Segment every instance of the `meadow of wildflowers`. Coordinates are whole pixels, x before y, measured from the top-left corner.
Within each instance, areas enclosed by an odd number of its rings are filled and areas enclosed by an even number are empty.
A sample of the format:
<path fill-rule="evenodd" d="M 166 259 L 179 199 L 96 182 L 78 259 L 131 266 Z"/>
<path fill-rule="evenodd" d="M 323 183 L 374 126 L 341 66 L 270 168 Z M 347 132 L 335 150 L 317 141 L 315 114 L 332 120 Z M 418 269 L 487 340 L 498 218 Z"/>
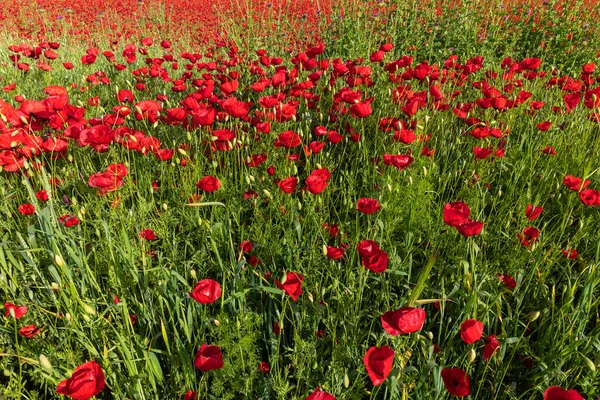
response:
<path fill-rule="evenodd" d="M 0 11 L 0 370 L 0 399 L 453 399 L 600 399 L 600 77 L 599 7 L 594 1 L 422 0 L 368 2 L 352 0 L 294 1 L 198 0 L 6 1 Z"/>

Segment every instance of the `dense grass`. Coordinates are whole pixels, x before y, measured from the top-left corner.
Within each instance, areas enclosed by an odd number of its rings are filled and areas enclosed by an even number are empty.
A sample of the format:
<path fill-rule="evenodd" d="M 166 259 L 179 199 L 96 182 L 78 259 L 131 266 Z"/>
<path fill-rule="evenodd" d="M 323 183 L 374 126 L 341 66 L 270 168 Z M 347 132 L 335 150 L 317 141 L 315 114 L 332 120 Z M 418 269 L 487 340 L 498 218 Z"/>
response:
<path fill-rule="evenodd" d="M 102 23 L 82 35 L 67 31 L 31 28 L 24 32 L 5 32 L 0 51 L 2 146 L 0 182 L 0 286 L 6 302 L 29 308 L 18 320 L 6 308 L 0 329 L 0 397 L 41 399 L 56 397 L 56 388 L 77 366 L 94 359 L 101 367 L 107 384 L 98 399 L 178 399 L 193 390 L 200 399 L 304 399 L 319 386 L 339 399 L 451 399 L 440 371 L 459 367 L 469 375 L 471 399 L 539 399 L 552 385 L 575 390 L 586 399 L 600 396 L 599 359 L 600 197 L 591 191 L 585 205 L 578 186 L 571 189 L 562 181 L 569 175 L 591 180 L 587 189 L 600 189 L 598 107 L 598 67 L 586 74 L 600 47 L 596 30 L 597 6 L 575 2 L 536 5 L 484 2 L 407 2 L 326 4 L 326 12 L 309 14 L 304 29 L 283 2 L 266 14 L 262 3 L 232 3 L 216 26 L 230 36 L 214 41 L 214 35 L 179 34 L 174 26 L 190 27 L 198 21 L 175 18 L 163 8 L 147 10 L 157 23 L 151 26 L 116 17 L 114 27 Z M 161 154 L 147 138 L 138 150 L 128 150 L 117 137 L 99 152 L 75 130 L 51 119 L 65 107 L 40 103 L 48 86 L 64 86 L 68 104 L 84 109 L 79 117 L 71 115 L 68 126 L 105 125 L 123 135 L 120 124 L 104 118 L 118 105 L 131 109 L 122 125 L 160 142 Z M 381 315 L 407 306 L 425 309 L 424 325 L 415 332 L 391 337 L 382 326 Z M 394 350 L 393 368 L 387 379 L 375 387 L 362 361 L 369 347 L 388 345 Z M 466 202 L 472 220 L 483 222 L 482 232 L 467 238 L 443 221 L 446 203 Z M 60 42 L 57 60 L 26 58 L 28 73 L 8 58 L 17 54 L 8 46 L 28 44 L 35 48 L 40 40 Z M 198 101 L 220 112 L 208 126 L 186 127 L 163 118 L 178 107 L 191 124 L 194 92 Z M 365 240 L 376 241 L 389 260 L 384 273 L 371 272 L 356 246 Z M 193 366 L 196 353 L 202 344 L 217 345 L 223 352 L 223 367 L 206 373 Z M 123 164 L 127 171 L 121 184 L 103 193 L 89 179 L 113 164 Z M 276 67 L 261 65 L 259 49 L 288 67 L 283 81 L 258 93 L 250 87 L 262 78 L 277 80 Z M 217 281 L 222 289 L 212 303 L 202 305 L 187 294 L 204 278 Z M 461 339 L 461 324 L 470 318 L 483 322 L 483 336 L 472 345 Z M 303 275 L 302 294 L 295 300 L 276 283 L 292 272 Z M 326 187 L 317 194 L 304 189 L 312 172 L 325 169 L 330 172 Z M 156 95 L 163 95 L 160 119 L 134 118 Z M 233 96 L 251 106 L 249 116 L 235 117 L 222 101 Z M 312 87 L 299 85 L 320 67 L 309 70 L 311 59 L 330 62 Z M 392 139 L 399 126 L 381 122 L 394 117 L 416 136 L 414 141 Z M 40 149 L 40 143 L 49 138 L 64 139 L 68 148 L 58 153 Z M 360 198 L 376 198 L 381 209 L 369 215 L 356 210 Z M 301 144 L 290 149 L 275 143 L 286 130 L 296 132 Z M 404 169 L 391 166 L 385 155 L 410 155 L 415 161 Z M 371 102 L 372 113 L 360 118 L 347 89 L 354 90 L 359 103 Z M 130 42 L 148 51 L 127 63 L 121 54 Z M 142 71 L 147 57 L 164 59 L 155 78 Z M 205 176 L 217 177 L 221 186 L 211 193 L 196 186 Z M 539 237 L 528 246 L 518 238 L 527 226 L 539 229 Z M 83 66 L 81 58 L 91 46 L 101 51 L 93 64 Z M 288 194 L 277 184 L 288 177 L 297 178 L 297 188 Z M 18 332 L 31 323 L 42 329 L 30 339 Z M 378 62 L 368 59 L 385 43 L 393 44 Z M 486 361 L 492 334 L 497 338 L 499 349 Z M 537 218 L 528 220 L 528 204 L 544 209 Z M 394 71 L 389 64 L 405 56 L 413 60 Z M 136 96 L 131 104 L 116 95 L 125 88 Z M 490 101 L 498 96 L 518 103 L 509 108 Z M 477 160 L 473 148 L 491 149 L 489 157 Z M 240 85 L 231 94 L 221 83 L 236 80 Z M 264 164 L 250 166 L 251 156 L 266 155 Z M 231 17 L 238 9 L 247 9 L 243 23 Z M 527 59 L 540 58 L 541 66 L 527 70 Z M 197 80 L 216 82 L 213 95 Z M 36 212 L 24 216 L 21 204 L 32 204 Z M 476 139 L 484 125 L 496 134 Z M 192 62 L 182 56 L 183 51 L 203 56 Z M 284 104 L 295 104 L 293 115 L 280 111 Z M 498 275 L 514 277 L 516 287 L 503 282 Z M 572 108 L 566 101 L 579 94 L 582 100 Z M 231 131 L 225 140 L 215 139 L 222 128 Z M 414 115 L 409 106 L 417 98 L 423 98 Z M 270 122 L 271 131 L 264 134 L 258 122 Z M 116 54 L 114 63 L 101 53 L 110 49 Z M 325 144 L 320 152 L 308 146 L 313 142 Z M 145 37 L 154 38 L 152 46 L 140 44 Z M 546 120 L 552 124 L 546 131 L 537 126 Z M 182 88 L 166 77 L 185 80 Z M 29 142 L 28 133 L 43 139 Z M 171 48 L 159 45 L 168 38 Z"/>

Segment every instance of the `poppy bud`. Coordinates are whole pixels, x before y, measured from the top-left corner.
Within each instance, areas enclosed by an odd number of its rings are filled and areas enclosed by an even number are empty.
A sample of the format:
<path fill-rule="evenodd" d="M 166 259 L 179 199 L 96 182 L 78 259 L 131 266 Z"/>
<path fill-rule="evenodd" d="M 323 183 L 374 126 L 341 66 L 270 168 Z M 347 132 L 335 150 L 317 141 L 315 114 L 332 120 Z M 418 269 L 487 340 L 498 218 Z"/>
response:
<path fill-rule="evenodd" d="M 471 348 L 468 355 L 469 363 L 472 363 L 476 358 L 476 353 L 474 349 L 472 348 Z"/>
<path fill-rule="evenodd" d="M 163 210 L 166 211 L 168 210 L 168 205 L 165 203 L 163 203 L 162 206 Z"/>
<path fill-rule="evenodd" d="M 0 113 L 0 119 L 4 122 L 6 123 L 7 122 L 7 118 L 4 114 Z"/>
<path fill-rule="evenodd" d="M 52 281 L 51 286 L 54 291 L 58 291 L 60 287 L 59 287 L 58 283 L 54 282 L 53 283 Z"/>
<path fill-rule="evenodd" d="M 268 190 L 264 189 L 263 192 L 265 195 L 266 196 L 270 198 L 272 198 L 272 196 L 270 192 Z"/>
<path fill-rule="evenodd" d="M 328 251 L 327 249 L 327 245 L 323 244 L 322 251 L 324 256 L 327 256 Z"/>
<path fill-rule="evenodd" d="M 596 367 L 592 361 L 586 357 L 584 356 L 582 356 L 584 362 L 589 369 L 593 372 L 597 371 L 596 370 Z"/>
<path fill-rule="evenodd" d="M 429 339 L 429 340 L 433 340 L 434 336 L 432 332 L 430 331 L 429 330 L 426 334 Z"/>
<path fill-rule="evenodd" d="M 55 254 L 54 259 L 55 262 L 57 266 L 62 267 L 64 266 L 64 261 L 62 257 L 58 254 Z"/>
<path fill-rule="evenodd" d="M 70 313 L 66 313 L 65 315 L 65 319 L 69 322 L 71 321 L 72 317 Z"/>
<path fill-rule="evenodd" d="M 535 312 L 531 312 L 528 316 L 529 321 L 532 322 L 533 322 L 539 318 L 540 314 L 540 312 L 538 311 L 533 311 Z"/>
<path fill-rule="evenodd" d="M 344 382 L 344 387 L 347 388 L 349 387 L 350 381 L 349 383 L 349 378 L 347 372 L 345 372 L 344 377 L 343 384 Z"/>
<path fill-rule="evenodd" d="M 96 314 L 96 310 L 92 307 L 84 303 L 82 307 L 83 307 L 84 311 L 89 314 L 94 315 Z"/>
<path fill-rule="evenodd" d="M 195 281 L 197 277 L 196 271 L 193 268 L 191 271 L 190 269 L 190 273 L 191 279 L 192 277 Z"/>
<path fill-rule="evenodd" d="M 52 365 L 49 360 L 45 355 L 41 354 L 40 354 L 39 358 L 39 362 L 41 367 L 48 371 L 51 371 L 52 369 Z"/>
<path fill-rule="evenodd" d="M 220 322 L 216 319 L 212 322 L 214 322 L 215 326 L 218 326 L 216 327 L 220 326 Z"/>

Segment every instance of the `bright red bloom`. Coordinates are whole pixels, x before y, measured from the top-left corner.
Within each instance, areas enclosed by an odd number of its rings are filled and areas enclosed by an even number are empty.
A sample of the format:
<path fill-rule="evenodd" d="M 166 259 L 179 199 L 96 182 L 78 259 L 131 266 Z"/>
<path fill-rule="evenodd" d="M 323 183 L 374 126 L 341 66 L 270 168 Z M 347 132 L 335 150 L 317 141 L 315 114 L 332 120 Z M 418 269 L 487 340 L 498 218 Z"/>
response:
<path fill-rule="evenodd" d="M 543 208 L 541 207 L 536 207 L 534 208 L 532 204 L 528 204 L 527 208 L 525 213 L 528 220 L 534 220 L 539 217 L 539 216 L 543 210 Z"/>
<path fill-rule="evenodd" d="M 486 361 L 496 353 L 500 347 L 500 343 L 497 339 L 496 335 L 491 335 L 486 338 L 485 337 L 486 344 L 483 350 L 483 355 L 484 361 Z"/>
<path fill-rule="evenodd" d="M 575 389 L 566 390 L 556 386 L 552 386 L 547 389 L 544 393 L 544 400 L 585 400 Z"/>
<path fill-rule="evenodd" d="M 517 236 L 521 242 L 523 246 L 529 246 L 535 242 L 536 242 L 540 232 L 537 228 L 529 226 L 522 230 L 524 231 L 518 233 Z"/>
<path fill-rule="evenodd" d="M 541 131 L 546 131 L 550 128 L 551 124 L 551 122 L 549 121 L 545 121 L 538 124 L 537 123 L 537 128 Z"/>
<path fill-rule="evenodd" d="M 578 255 L 578 253 L 576 249 L 562 249 L 561 251 L 563 256 L 566 258 L 573 259 L 577 259 Z"/>
<path fill-rule="evenodd" d="M 209 345 L 203 344 L 198 350 L 195 356 L 194 363 L 193 362 L 194 367 L 204 372 L 213 370 L 217 370 L 222 368 L 224 364 L 222 357 L 222 353 L 220 347 L 215 345 Z"/>
<path fill-rule="evenodd" d="M 462 340 L 467 344 L 472 344 L 478 341 L 481 337 L 483 333 L 483 323 L 477 320 L 473 319 L 468 319 L 462 323 L 460 328 L 461 336 Z"/>
<path fill-rule="evenodd" d="M 421 329 L 423 326 L 426 315 L 425 310 L 421 308 L 404 307 L 394 311 L 389 311 L 383 314 L 380 318 L 384 330 L 389 334 L 393 336 L 397 336 L 401 334 L 407 334 L 415 332 Z"/>
<path fill-rule="evenodd" d="M 375 273 L 383 273 L 387 269 L 389 257 L 385 251 L 380 249 L 379 245 L 376 241 L 366 240 L 357 244 L 357 250 L 361 258 L 361 262 L 364 267 Z"/>
<path fill-rule="evenodd" d="M 220 187 L 220 181 L 215 177 L 211 176 L 207 176 L 201 179 L 200 179 L 196 185 L 200 190 L 210 193 L 215 191 L 219 189 Z"/>
<path fill-rule="evenodd" d="M 288 177 L 278 182 L 278 187 L 285 193 L 290 194 L 295 191 L 296 187 L 297 187 L 298 179 L 295 177 Z"/>
<path fill-rule="evenodd" d="M 22 327 L 19 331 L 19 334 L 27 338 L 31 338 L 35 336 L 40 330 L 42 328 L 35 326 L 37 325 L 34 324 L 26 326 Z"/>
<path fill-rule="evenodd" d="M 57 393 L 70 397 L 76 400 L 87 400 L 94 396 L 98 395 L 103 389 L 105 385 L 104 375 L 100 365 L 94 361 L 89 361 L 77 367 L 73 372 L 71 377 L 59 383 L 56 390 Z"/>
<path fill-rule="evenodd" d="M 458 368 L 446 368 L 441 371 L 441 375 L 442 379 L 447 390 L 451 395 L 459 397 L 464 397 L 470 395 L 470 379 L 468 375 L 462 370 Z"/>
<path fill-rule="evenodd" d="M 321 390 L 320 386 L 319 386 L 304 400 L 335 400 L 335 397 L 329 393 Z"/>
<path fill-rule="evenodd" d="M 211 279 L 205 279 L 198 282 L 193 289 L 192 292 L 189 292 L 190 297 L 196 301 L 202 304 L 209 304 L 215 302 L 221 295 L 221 287 L 219 283 Z"/>
<path fill-rule="evenodd" d="M 250 253 L 252 250 L 253 246 L 251 242 L 247 240 L 245 241 L 243 241 L 240 245 L 240 250 L 245 253 Z"/>
<path fill-rule="evenodd" d="M 260 363 L 258 367 L 258 371 L 264 374 L 268 373 L 270 369 L 270 364 L 264 361 Z"/>
<path fill-rule="evenodd" d="M 312 171 L 310 175 L 306 180 L 306 185 L 308 190 L 313 194 L 318 194 L 322 192 L 326 188 L 328 184 L 327 182 L 331 175 L 329 171 L 324 168 L 320 168 L 322 169 L 317 169 Z"/>
<path fill-rule="evenodd" d="M 23 317 L 27 312 L 29 307 L 25 306 L 18 306 L 9 302 L 5 302 L 4 305 L 5 310 L 4 316 L 7 317 L 11 314 L 11 310 L 13 314 L 15 319 L 19 319 Z"/>
<path fill-rule="evenodd" d="M 152 229 L 144 229 L 139 234 L 141 238 L 146 240 L 151 241 L 155 240 L 157 237 L 155 233 Z"/>
<path fill-rule="evenodd" d="M 586 188 L 591 182 L 590 180 L 584 180 L 581 178 L 576 177 L 571 175 L 567 175 L 563 180 L 563 182 L 569 189 L 574 191 L 578 191 L 578 192 Z"/>
<path fill-rule="evenodd" d="M 580 201 L 585 205 L 595 207 L 600 205 L 600 191 L 599 191 L 592 189 L 584 189 L 586 190 L 582 190 L 579 194 Z"/>
<path fill-rule="evenodd" d="M 447 225 L 455 227 L 467 222 L 471 213 L 467 204 L 463 202 L 453 202 L 451 203 L 446 203 L 444 207 L 443 213 L 443 217 L 444 221 Z"/>
<path fill-rule="evenodd" d="M 67 214 L 60 217 L 59 216 L 58 222 L 64 226 L 66 227 L 70 227 L 74 226 L 79 225 L 80 221 L 75 215 L 71 214 Z"/>
<path fill-rule="evenodd" d="M 335 260 L 340 260 L 344 255 L 344 249 L 342 248 L 337 248 L 330 246 L 326 246 L 327 252 L 326 256 L 328 259 Z"/>
<path fill-rule="evenodd" d="M 274 147 L 280 147 L 293 148 L 299 146 L 302 142 L 300 136 L 296 133 L 292 131 L 283 131 L 274 142 Z"/>
<path fill-rule="evenodd" d="M 350 107 L 350 111 L 353 116 L 357 118 L 364 118 L 368 116 L 372 113 L 372 108 L 370 104 L 366 102 L 360 102 L 354 104 Z"/>
<path fill-rule="evenodd" d="M 275 282 L 279 289 L 284 291 L 291 297 L 293 301 L 297 301 L 298 297 L 302 294 L 302 283 L 304 279 L 303 275 L 293 272 L 288 272 L 283 282 L 283 283 L 277 280 Z"/>
<path fill-rule="evenodd" d="M 372 347 L 368 349 L 363 359 L 363 362 L 370 378 L 374 386 L 377 386 L 384 382 L 392 370 L 394 357 L 395 353 L 390 347 L 385 345 L 381 347 Z"/>
<path fill-rule="evenodd" d="M 511 276 L 507 274 L 497 274 L 498 278 L 504 283 L 506 287 L 510 289 L 514 289 L 515 288 L 517 284 L 515 279 Z"/>
<path fill-rule="evenodd" d="M 357 205 L 357 210 L 365 214 L 372 214 L 379 210 L 380 210 L 380 206 L 379 201 L 373 198 L 362 198 L 358 200 Z"/>
<path fill-rule="evenodd" d="M 18 206 L 18 211 L 23 215 L 31 215 L 35 213 L 35 208 L 32 204 L 26 203 Z"/>
<path fill-rule="evenodd" d="M 35 193 L 36 197 L 39 201 L 41 201 L 45 202 L 49 200 L 49 197 L 46 191 L 47 190 L 41 190 Z"/>
<path fill-rule="evenodd" d="M 196 394 L 192 389 L 184 394 L 184 396 L 183 400 L 196 400 L 197 398 Z"/>
<path fill-rule="evenodd" d="M 459 225 L 455 227 L 462 236 L 469 237 L 479 235 L 481 232 L 484 224 L 485 223 L 471 220 L 468 221 Z"/>

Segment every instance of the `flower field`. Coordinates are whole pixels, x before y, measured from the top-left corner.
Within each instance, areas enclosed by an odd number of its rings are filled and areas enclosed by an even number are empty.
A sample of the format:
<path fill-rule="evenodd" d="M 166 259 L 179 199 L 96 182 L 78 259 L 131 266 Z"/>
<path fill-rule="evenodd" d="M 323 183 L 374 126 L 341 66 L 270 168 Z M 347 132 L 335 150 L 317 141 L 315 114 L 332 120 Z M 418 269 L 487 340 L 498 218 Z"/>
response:
<path fill-rule="evenodd" d="M 6 0 L 0 16 L 0 399 L 437 399 L 519 399 L 572 400 L 600 398 L 600 8 L 594 1 L 417 0 L 368 2 L 353 0 L 296 1 L 196 0 L 22 1 Z"/>

